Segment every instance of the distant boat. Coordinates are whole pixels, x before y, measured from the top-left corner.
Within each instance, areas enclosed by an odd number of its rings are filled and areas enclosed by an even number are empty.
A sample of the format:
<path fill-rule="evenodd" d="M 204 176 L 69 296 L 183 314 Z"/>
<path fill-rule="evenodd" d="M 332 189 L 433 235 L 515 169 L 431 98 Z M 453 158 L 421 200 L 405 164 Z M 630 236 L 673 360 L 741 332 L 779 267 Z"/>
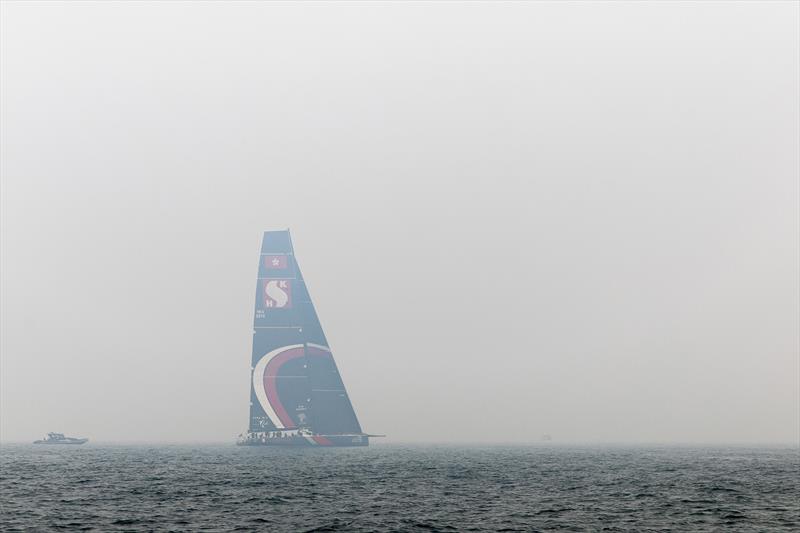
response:
<path fill-rule="evenodd" d="M 552 436 L 548 434 L 544 434 L 541 438 L 542 441 L 552 441 Z"/>
<path fill-rule="evenodd" d="M 34 441 L 34 444 L 48 444 L 71 445 L 80 445 L 88 442 L 89 438 L 79 438 L 67 437 L 61 433 L 50 432 L 44 439 Z"/>
<path fill-rule="evenodd" d="M 250 389 L 250 419 L 248 431 L 238 437 L 237 444 L 244 446 L 367 446 L 372 435 L 363 432 L 349 398 L 298 265 L 288 230 L 264 232 L 259 263 L 256 295 Z"/>

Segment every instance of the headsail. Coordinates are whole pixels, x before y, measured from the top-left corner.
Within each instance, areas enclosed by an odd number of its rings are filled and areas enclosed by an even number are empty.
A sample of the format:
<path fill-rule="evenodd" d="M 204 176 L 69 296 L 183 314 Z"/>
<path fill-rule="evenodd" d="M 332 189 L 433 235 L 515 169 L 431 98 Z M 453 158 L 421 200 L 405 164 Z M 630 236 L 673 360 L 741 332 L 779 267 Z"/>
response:
<path fill-rule="evenodd" d="M 337 368 L 296 260 L 288 231 L 265 232 L 262 243 L 256 294 L 252 364 L 250 426 L 250 433 L 288 429 L 303 428 L 315 434 L 362 434 L 361 429 Z"/>

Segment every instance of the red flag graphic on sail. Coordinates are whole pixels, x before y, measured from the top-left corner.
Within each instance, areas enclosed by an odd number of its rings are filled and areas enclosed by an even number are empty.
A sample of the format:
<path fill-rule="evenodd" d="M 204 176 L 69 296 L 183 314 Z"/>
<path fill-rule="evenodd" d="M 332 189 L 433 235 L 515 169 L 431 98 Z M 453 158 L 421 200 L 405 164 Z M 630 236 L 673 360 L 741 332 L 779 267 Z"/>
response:
<path fill-rule="evenodd" d="M 281 270 L 286 269 L 288 265 L 287 256 L 285 255 L 264 255 L 263 260 L 264 268 L 268 270 Z"/>

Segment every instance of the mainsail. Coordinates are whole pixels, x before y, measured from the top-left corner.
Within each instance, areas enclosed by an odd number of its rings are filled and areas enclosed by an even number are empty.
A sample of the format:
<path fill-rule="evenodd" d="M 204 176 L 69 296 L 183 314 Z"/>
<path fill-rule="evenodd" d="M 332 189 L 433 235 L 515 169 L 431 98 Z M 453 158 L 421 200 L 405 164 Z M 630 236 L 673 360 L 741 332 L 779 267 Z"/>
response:
<path fill-rule="evenodd" d="M 342 445 L 322 436 L 354 436 L 352 443 L 366 444 L 366 440 L 351 404 L 296 260 L 288 230 L 265 232 L 262 243 L 257 282 L 252 359 L 252 368 L 249 433 L 260 435 L 290 434 L 285 430 L 299 430 L 294 436 L 302 436 L 313 444 Z"/>

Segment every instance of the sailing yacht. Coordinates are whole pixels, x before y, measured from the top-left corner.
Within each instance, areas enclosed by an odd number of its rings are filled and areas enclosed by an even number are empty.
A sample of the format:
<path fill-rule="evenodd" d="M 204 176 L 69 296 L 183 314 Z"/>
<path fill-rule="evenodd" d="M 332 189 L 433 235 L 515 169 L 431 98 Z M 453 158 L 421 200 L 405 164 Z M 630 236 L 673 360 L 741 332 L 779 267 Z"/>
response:
<path fill-rule="evenodd" d="M 256 293 L 250 388 L 250 420 L 248 430 L 239 436 L 236 444 L 248 446 L 367 446 L 372 436 L 363 432 L 348 395 L 298 265 L 289 231 L 265 231 L 262 242 Z"/>

